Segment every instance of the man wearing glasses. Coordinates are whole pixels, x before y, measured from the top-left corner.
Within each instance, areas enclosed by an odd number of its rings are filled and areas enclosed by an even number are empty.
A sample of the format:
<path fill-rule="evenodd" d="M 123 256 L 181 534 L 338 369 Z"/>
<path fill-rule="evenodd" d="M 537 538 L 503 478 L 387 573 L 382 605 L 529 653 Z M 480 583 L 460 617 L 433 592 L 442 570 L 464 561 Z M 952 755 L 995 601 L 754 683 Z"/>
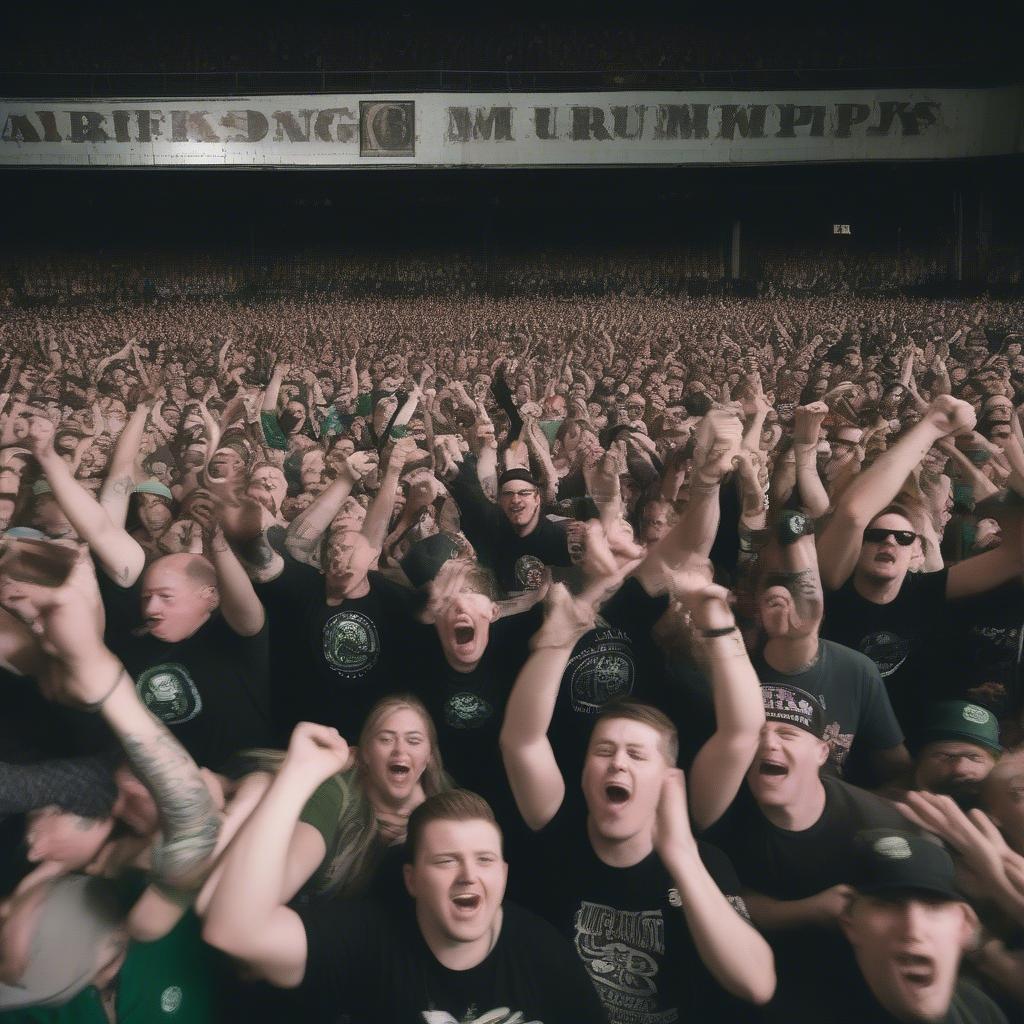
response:
<path fill-rule="evenodd" d="M 962 696 L 948 670 L 951 661 L 946 649 L 948 602 L 988 591 L 1023 574 L 1020 531 L 1009 531 L 1001 547 L 933 573 L 910 573 L 911 563 L 922 543 L 917 523 L 925 513 L 896 500 L 909 477 L 939 439 L 974 428 L 976 414 L 969 404 L 944 394 L 933 401 L 920 421 L 908 430 L 867 469 L 859 473 L 843 493 L 830 520 L 818 539 L 819 566 L 825 591 L 825 637 L 867 654 L 878 666 L 898 718 L 910 739 L 918 732 L 925 707 L 932 700 Z"/>
<path fill-rule="evenodd" d="M 499 476 L 497 509 L 481 491 L 472 458 L 467 456 L 447 485 L 460 510 L 463 531 L 475 550 L 481 563 L 493 569 L 503 590 L 513 592 L 536 589 L 543 583 L 543 567 L 552 565 L 565 566 L 570 564 L 565 528 L 542 515 L 540 489 L 532 474 L 526 469 L 510 469 Z"/>

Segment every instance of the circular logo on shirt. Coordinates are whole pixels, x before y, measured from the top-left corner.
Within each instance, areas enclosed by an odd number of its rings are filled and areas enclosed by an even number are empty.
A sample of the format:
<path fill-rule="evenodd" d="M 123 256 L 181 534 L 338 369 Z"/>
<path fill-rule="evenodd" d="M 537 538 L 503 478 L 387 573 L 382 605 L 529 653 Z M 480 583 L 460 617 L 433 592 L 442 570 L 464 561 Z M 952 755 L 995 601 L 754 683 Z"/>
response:
<path fill-rule="evenodd" d="M 886 678 L 902 666 L 910 653 L 911 641 L 888 631 L 880 631 L 865 636 L 860 643 L 860 651 L 876 663 L 881 677 Z"/>
<path fill-rule="evenodd" d="M 169 986 L 162 991 L 160 998 L 160 1006 L 163 1013 L 168 1014 L 175 1014 L 181 1005 L 183 996 L 182 989 L 178 986 Z"/>
<path fill-rule="evenodd" d="M 478 694 L 466 690 L 455 694 L 450 697 L 445 706 L 445 720 L 450 727 L 458 729 L 474 729 L 480 727 L 493 716 L 494 712 L 491 704 Z"/>
<path fill-rule="evenodd" d="M 200 714 L 203 708 L 202 699 L 196 686 L 187 669 L 179 663 L 166 663 L 144 670 L 137 679 L 136 687 L 139 698 L 145 706 L 167 725 L 179 725 L 192 720 Z"/>
<path fill-rule="evenodd" d="M 612 700 L 629 696 L 633 692 L 635 676 L 635 666 L 628 643 L 619 631 L 608 630 L 597 633 L 570 661 L 567 667 L 572 711 L 585 714 L 597 714 Z"/>
<path fill-rule="evenodd" d="M 334 671 L 350 678 L 356 678 L 368 673 L 377 663 L 380 652 L 380 641 L 376 625 L 367 617 L 355 611 L 342 611 L 328 619 L 323 628 L 323 657 Z"/>
<path fill-rule="evenodd" d="M 981 725 L 986 724 L 990 719 L 990 713 L 977 705 L 967 704 L 962 710 L 962 716 L 966 721 Z"/>
<path fill-rule="evenodd" d="M 537 590 L 543 585 L 545 573 L 544 563 L 534 555 L 522 555 L 516 561 L 514 567 L 514 577 L 524 590 Z"/>
<path fill-rule="evenodd" d="M 888 836 L 877 839 L 873 846 L 875 852 L 888 859 L 899 860 L 908 859 L 913 855 L 907 839 L 901 836 Z"/>

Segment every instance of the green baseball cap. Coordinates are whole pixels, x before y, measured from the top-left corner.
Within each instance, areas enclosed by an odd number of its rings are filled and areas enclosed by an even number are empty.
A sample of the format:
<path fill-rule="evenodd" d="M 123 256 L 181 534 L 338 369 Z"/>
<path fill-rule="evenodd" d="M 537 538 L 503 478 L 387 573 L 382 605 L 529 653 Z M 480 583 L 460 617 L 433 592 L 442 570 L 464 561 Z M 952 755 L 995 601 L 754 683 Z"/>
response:
<path fill-rule="evenodd" d="M 158 495 L 170 501 L 173 501 L 173 495 L 169 488 L 154 478 L 150 478 L 139 483 L 133 488 L 133 493 L 142 494 L 142 493 Z"/>
<path fill-rule="evenodd" d="M 955 700 L 932 703 L 926 710 L 924 724 L 919 736 L 921 745 L 942 740 L 957 740 L 978 745 L 999 753 L 1003 750 L 999 741 L 999 728 L 997 719 L 991 712 L 977 704 L 964 701 Z"/>

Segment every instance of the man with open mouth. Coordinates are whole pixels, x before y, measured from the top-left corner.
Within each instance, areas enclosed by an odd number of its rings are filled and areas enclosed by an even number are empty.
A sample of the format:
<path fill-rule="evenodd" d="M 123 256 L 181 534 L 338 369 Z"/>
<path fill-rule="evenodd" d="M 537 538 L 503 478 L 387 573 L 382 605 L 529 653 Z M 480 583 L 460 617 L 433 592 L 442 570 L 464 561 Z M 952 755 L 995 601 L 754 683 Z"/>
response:
<path fill-rule="evenodd" d="M 653 707 L 632 701 L 612 702 L 597 715 L 582 771 L 583 804 L 566 798 L 566 784 L 547 733 L 562 677 L 578 637 L 591 628 L 595 612 L 583 595 L 574 601 L 560 584 L 552 588 L 544 625 L 530 643 L 533 650 L 510 696 L 500 745 L 519 812 L 535 836 L 527 855 L 535 860 L 534 883 L 521 896 L 573 941 L 612 1022 L 664 1019 L 744 1020 L 771 997 L 776 981 L 770 948 L 749 922 L 732 865 L 720 850 L 697 841 L 690 828 L 683 772 L 676 768 L 679 735 L 668 716 Z M 713 614 L 731 618 L 723 588 L 712 588 Z M 745 652 L 732 660 L 745 669 L 744 681 L 756 691 L 756 679 Z M 552 864 L 566 865 L 563 871 L 551 871 Z"/>
<path fill-rule="evenodd" d="M 293 735 L 288 757 L 270 793 L 237 836 L 226 859 L 222 879 L 212 899 L 204 936 L 210 943 L 249 963 L 262 977 L 281 988 L 301 987 L 314 1019 L 334 1018 L 339 1011 L 353 1012 L 355 1019 L 400 1024 L 458 1020 L 543 1021 L 547 1024 L 602 1024 L 607 1018 L 572 949 L 547 922 L 504 900 L 508 872 L 502 833 L 486 800 L 461 789 L 435 794 L 418 806 L 409 817 L 403 880 L 410 899 L 389 905 L 360 900 L 328 900 L 299 914 L 278 901 L 287 870 L 290 836 L 304 803 L 321 782 L 348 761 L 349 747 L 334 729 L 303 722 Z"/>
<path fill-rule="evenodd" d="M 953 861 L 942 846 L 921 836 L 897 830 L 874 830 L 857 837 L 858 864 L 849 901 L 839 920 L 857 963 L 848 980 L 839 972 L 831 1006 L 821 1008 L 831 1021 L 921 1021 L 966 1024 L 989 1022 L 995 1024 L 1006 1019 L 989 997 L 969 983 L 957 980 L 962 954 L 972 946 L 979 926 L 975 913 L 955 887 Z"/>
<path fill-rule="evenodd" d="M 1024 569 L 1020 529 L 1009 530 L 1001 546 L 937 571 L 910 572 L 911 563 L 923 544 L 919 513 L 898 500 L 907 479 L 938 441 L 973 429 L 976 418 L 972 405 L 946 394 L 933 399 L 922 418 L 851 482 L 839 499 L 833 514 L 817 542 L 821 576 L 825 589 L 825 636 L 869 656 L 877 663 L 903 731 L 913 741 L 927 701 L 961 696 L 950 677 L 950 631 L 945 628 L 947 602 L 982 594 L 1020 577 Z"/>
<path fill-rule="evenodd" d="M 774 684 L 761 686 L 765 721 L 753 760 L 738 754 L 714 776 L 691 771 L 693 818 L 707 840 L 722 848 L 733 860 L 752 919 L 768 935 L 776 955 L 779 989 L 768 1013 L 772 1020 L 803 1020 L 808 1006 L 815 1006 L 828 995 L 830 964 L 843 948 L 835 925 L 844 905 L 854 867 L 852 857 L 854 836 L 864 829 L 876 827 L 907 828 L 904 819 L 889 802 L 821 771 L 830 753 L 825 738 L 825 711 L 816 697 L 796 687 Z M 715 818 L 705 810 L 713 806 L 729 808 Z M 728 806 L 729 792 L 737 793 L 734 801 Z"/>

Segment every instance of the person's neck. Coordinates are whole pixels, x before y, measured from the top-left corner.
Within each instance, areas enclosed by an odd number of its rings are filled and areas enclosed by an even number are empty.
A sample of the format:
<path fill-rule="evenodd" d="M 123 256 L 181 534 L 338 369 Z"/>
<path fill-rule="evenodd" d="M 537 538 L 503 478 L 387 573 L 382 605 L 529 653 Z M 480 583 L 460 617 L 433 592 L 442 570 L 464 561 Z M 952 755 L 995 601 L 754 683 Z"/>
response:
<path fill-rule="evenodd" d="M 540 519 L 539 511 L 538 514 L 526 524 L 519 526 L 510 523 L 514 532 L 521 538 L 526 537 L 538 527 Z"/>
<path fill-rule="evenodd" d="M 809 829 L 820 819 L 824 811 L 826 799 L 825 788 L 819 777 L 815 779 L 810 789 L 791 805 L 783 806 L 761 806 L 761 811 L 771 824 L 786 831 L 799 832 Z"/>
<path fill-rule="evenodd" d="M 417 784 L 407 797 L 401 800 L 393 800 L 385 793 L 381 793 L 375 788 L 368 787 L 368 796 L 376 818 L 408 817 L 425 799 L 425 794 L 421 785 Z"/>
<path fill-rule="evenodd" d="M 417 922 L 424 940 L 433 955 L 445 968 L 455 971 L 464 971 L 472 969 L 482 963 L 493 949 L 500 935 L 503 919 L 503 910 L 499 906 L 489 928 L 477 939 L 466 942 L 453 939 L 446 935 L 432 922 L 426 919 L 421 903 L 417 902 L 416 907 Z"/>
<path fill-rule="evenodd" d="M 873 603 L 882 605 L 890 603 L 898 596 L 905 578 L 905 573 L 896 578 L 888 578 L 880 579 L 861 572 L 855 572 L 853 583 L 856 591 L 860 596 Z"/>
<path fill-rule="evenodd" d="M 620 840 L 603 837 L 597 831 L 592 817 L 588 815 L 587 822 L 588 837 L 595 854 L 601 862 L 611 867 L 623 868 L 635 866 L 649 856 L 653 849 L 653 822 L 651 828 L 645 828 L 635 835 Z"/>
<path fill-rule="evenodd" d="M 820 642 L 816 632 L 810 636 L 796 637 L 777 637 L 769 639 L 763 650 L 764 661 L 774 670 L 789 674 L 796 674 L 807 669 L 818 659 Z"/>

